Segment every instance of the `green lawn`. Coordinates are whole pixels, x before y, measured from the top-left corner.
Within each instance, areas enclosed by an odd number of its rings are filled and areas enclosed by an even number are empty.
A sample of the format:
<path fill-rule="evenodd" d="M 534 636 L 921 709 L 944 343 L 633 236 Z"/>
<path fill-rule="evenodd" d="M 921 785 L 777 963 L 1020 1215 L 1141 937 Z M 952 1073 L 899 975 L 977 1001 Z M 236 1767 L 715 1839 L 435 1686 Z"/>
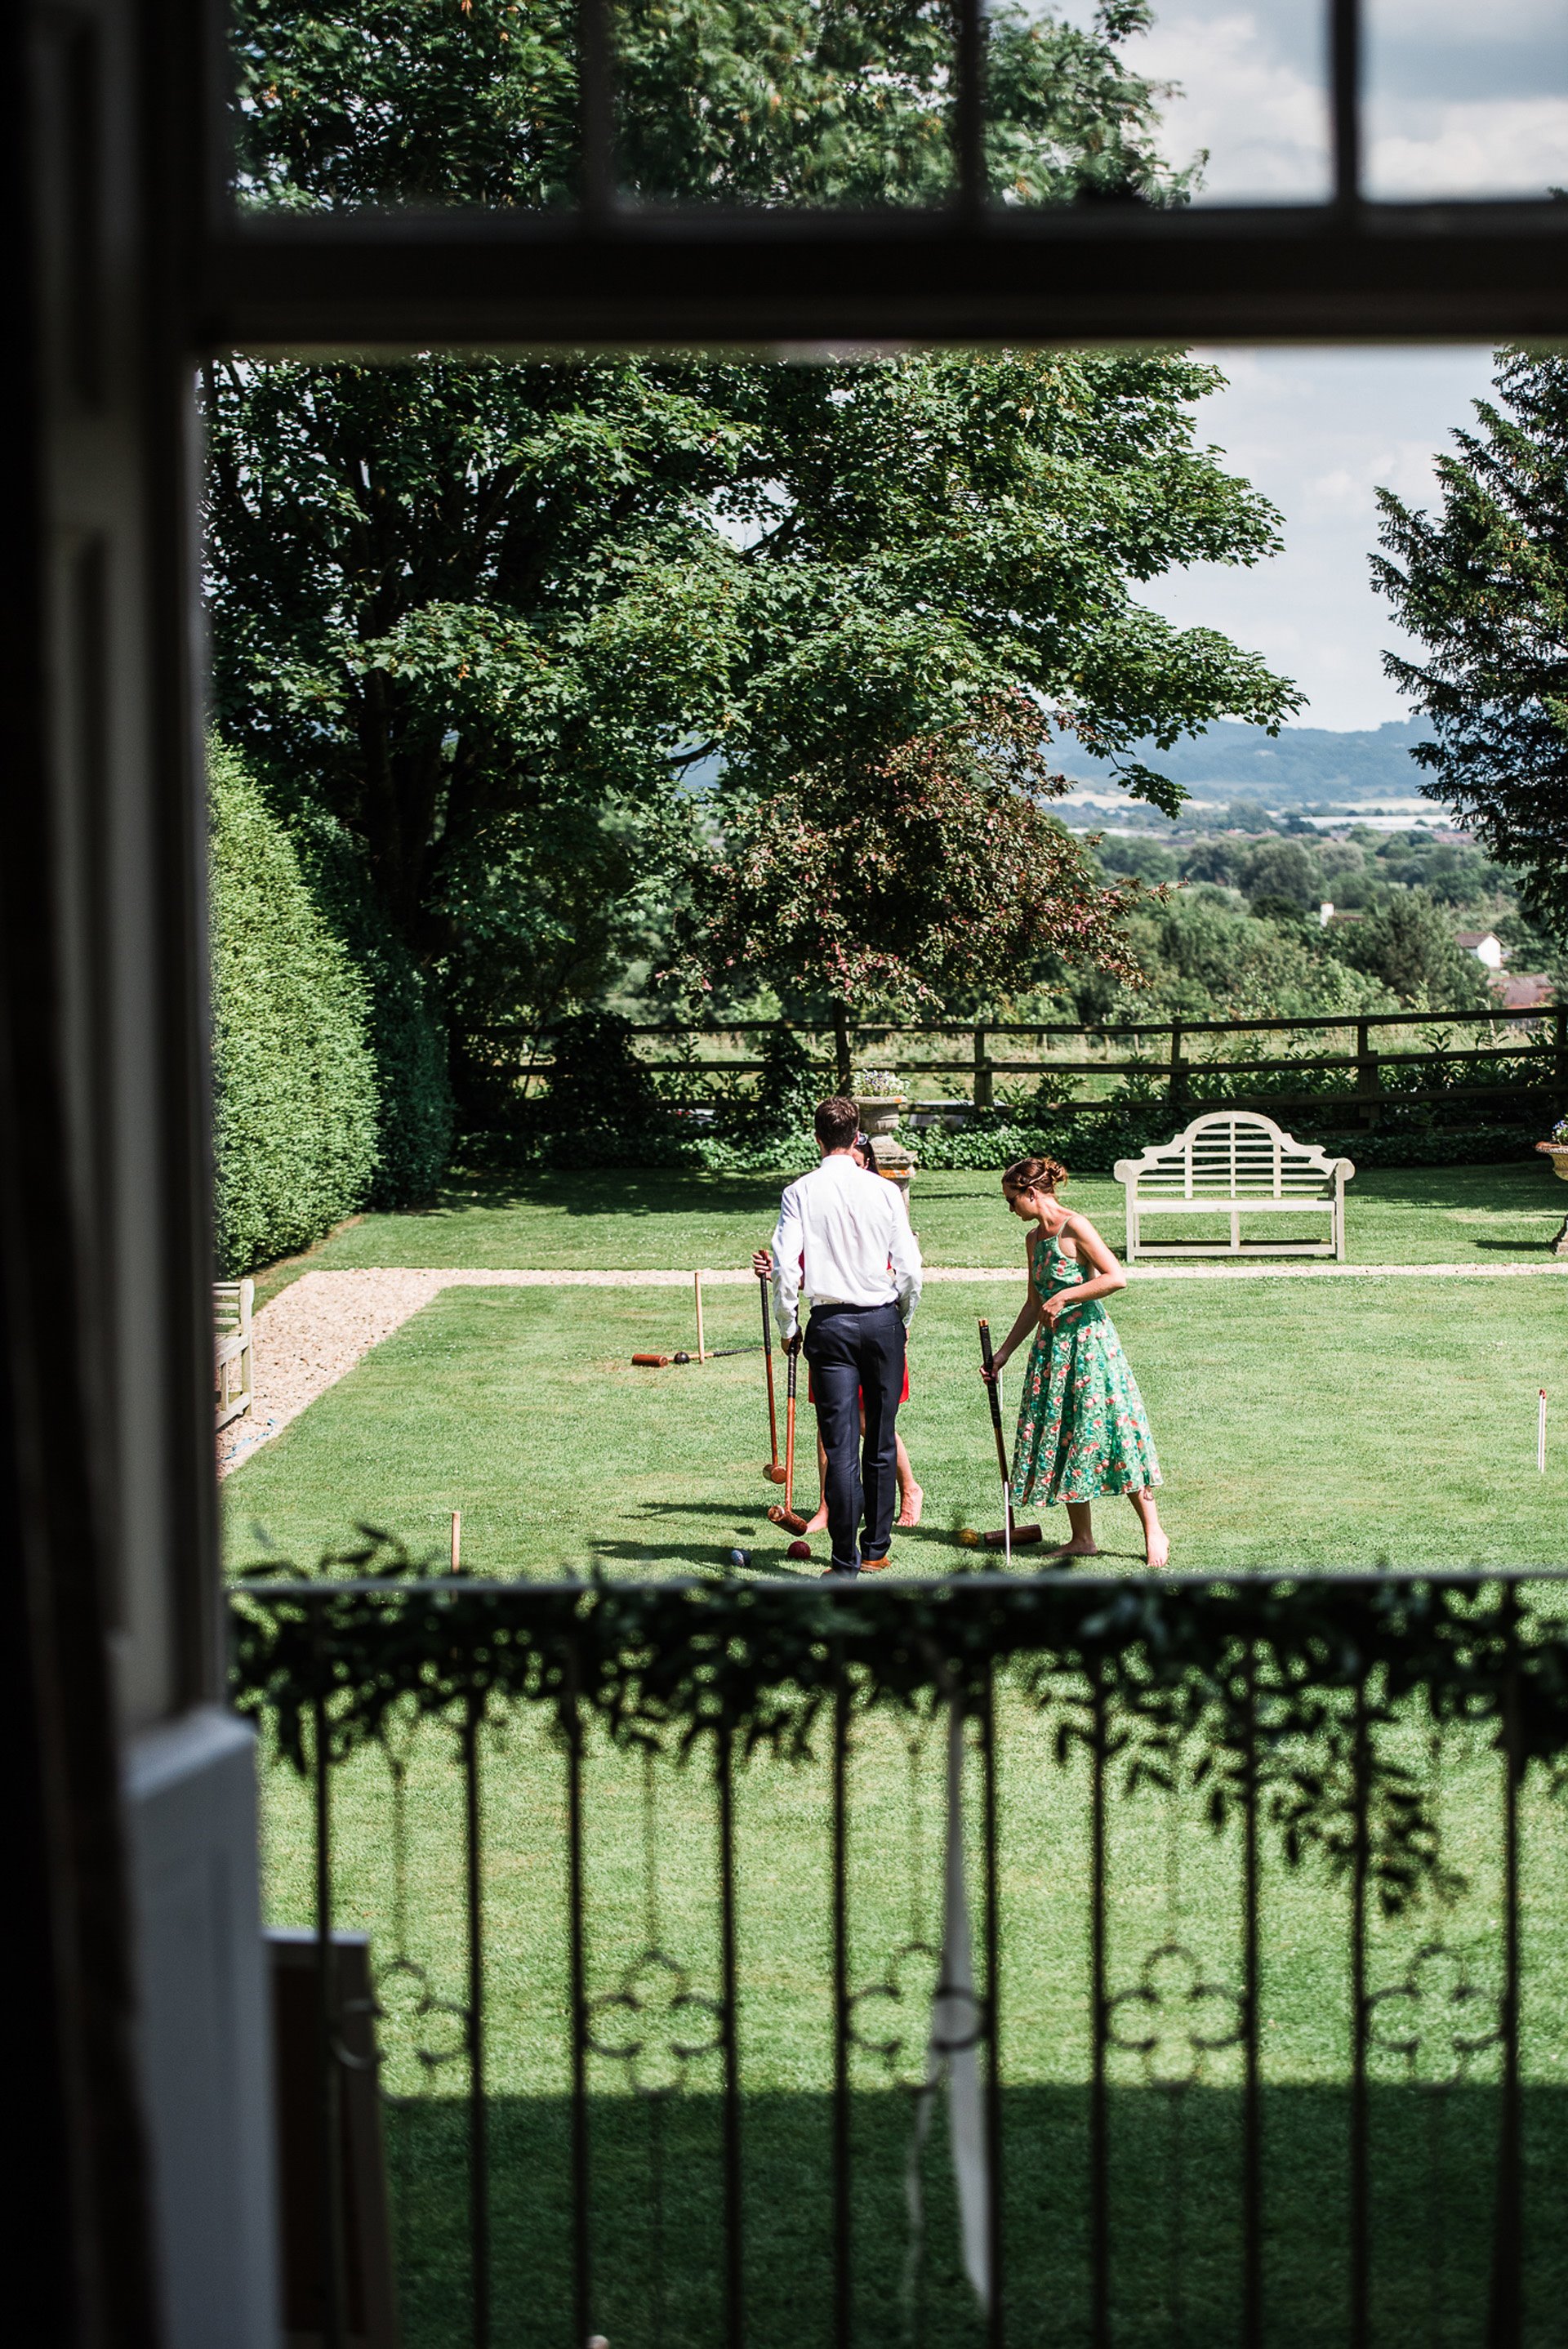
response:
<path fill-rule="evenodd" d="M 1568 1297 L 1556 1280 L 1432 1278 L 1139 1284 L 1116 1299 L 1116 1319 L 1146 1398 L 1166 1480 L 1162 1501 L 1180 1566 L 1192 1568 L 1563 1562 L 1568 1550 L 1568 1392 L 1561 1390 Z M 540 1577 L 590 1567 L 638 1575 L 714 1566 L 735 1542 L 753 1549 L 758 1566 L 784 1568 L 784 1538 L 766 1524 L 767 1416 L 759 1354 L 653 1372 L 631 1367 L 633 1350 L 688 1342 L 689 1299 L 681 1290 L 447 1290 L 226 1481 L 230 1556 L 315 1556 L 363 1516 L 402 1535 L 418 1549 L 439 1544 L 451 1508 L 463 1510 L 465 1561 L 479 1572 Z M 901 1570 L 941 1573 L 957 1564 L 954 1526 L 996 1523 L 1000 1506 L 977 1363 L 976 1313 L 1004 1328 L 1022 1294 L 1019 1281 L 930 1287 L 912 1343 L 912 1399 L 900 1422 L 927 1496 L 927 1523 L 894 1541 Z M 756 1319 L 755 1292 L 736 1287 L 710 1292 L 709 1343 L 748 1340 Z M 1111 1503 L 1099 1514 L 1099 1537 L 1119 1561 L 1135 1560 L 1132 1512 Z M 1545 1475 L 1535 1471 L 1536 1389 L 1556 1395 Z M 810 1413 L 802 1412 L 801 1486 L 815 1494 Z"/>
<path fill-rule="evenodd" d="M 1048 1723 L 1006 1694 L 998 1717 L 1009 2341 L 1088 2349 L 1088 1836 L 1086 1770 L 1056 1764 Z M 738 1982 L 750 2341 L 762 2349 L 828 2349 L 830 2320 L 832 2038 L 826 1771 L 756 1757 L 737 1777 Z M 1498 1995 L 1497 1767 L 1459 1733 L 1449 1744 L 1441 1814 L 1445 1861 L 1469 1879 L 1448 1910 L 1369 1924 L 1370 1986 L 1398 1990 L 1425 1941 L 1463 1951 L 1474 1999 L 1460 2017 L 1419 2009 L 1437 2064 L 1374 2053 L 1371 2117 L 1376 2343 L 1482 2340 L 1496 2125 L 1496 2051 L 1483 2052 L 1440 2100 L 1430 2082 L 1453 2068 L 1442 2030 L 1483 2033 Z M 337 1922 L 371 1932 L 377 1962 L 405 1957 L 380 1990 L 387 2087 L 414 2102 L 387 2123 L 409 2349 L 466 2344 L 465 2073 L 453 2012 L 418 2002 L 464 1997 L 460 1803 L 444 1735 L 427 1729 L 408 1763 L 406 1940 L 395 1936 L 397 1849 L 386 1762 L 372 1753 L 338 1775 Z M 562 1754 L 536 1719 L 514 1719 L 483 1754 L 484 1890 L 499 2343 L 570 2342 L 570 2168 L 564 1793 Z M 603 2007 L 593 2028 L 607 2046 L 645 2039 L 642 2071 L 605 2054 L 589 2060 L 598 2323 L 614 2341 L 699 2349 L 722 2338 L 718 2056 L 673 2063 L 668 2043 L 712 2036 L 703 2010 L 672 2010 L 668 1985 L 641 2019 Z M 854 2009 L 867 2040 L 904 2040 L 890 2063 L 861 2050 L 852 2058 L 857 2342 L 903 2342 L 903 2171 L 930 1966 L 899 1952 L 938 1930 L 941 1740 L 926 1733 L 910 1766 L 902 1727 L 882 1717 L 859 1727 L 850 1775 L 851 1985 L 875 1994 Z M 1347 2291 L 1347 1893 L 1315 1866 L 1292 1871 L 1270 1853 L 1260 1909 L 1268 2339 L 1303 2349 L 1343 2349 Z M 1234 2045 L 1209 2054 L 1180 2102 L 1150 2082 L 1137 2054 L 1110 2054 L 1113 2302 L 1117 2349 L 1165 2349 L 1237 2337 L 1242 2056 Z M 715 1806 L 704 1769 L 657 1765 L 650 1821 L 638 1764 L 593 1743 L 585 1772 L 586 1978 L 593 2001 L 656 1978 L 638 1959 L 655 1943 L 707 1998 L 718 1987 Z M 1238 1831 L 1216 1841 L 1191 1806 L 1150 1791 L 1112 1802 L 1107 1861 L 1109 1989 L 1134 1991 L 1150 1951 L 1176 1940 L 1215 1991 L 1200 2028 L 1221 2039 L 1241 1964 Z M 1530 2297 L 1525 2349 L 1549 2349 L 1568 2282 L 1568 2235 L 1555 2221 L 1568 2148 L 1568 1875 L 1553 1804 L 1537 1788 L 1524 1801 L 1523 2048 Z M 940 2125 L 927 2158 L 926 2342 L 966 2349 L 983 2337 L 955 2254 L 951 2177 Z M 313 1845 L 306 1791 L 281 1770 L 268 1781 L 268 1901 L 274 1919 L 310 1921 Z M 1175 2003 L 1160 2019 L 1181 2064 L 1184 2014 Z M 1138 2037 L 1149 2016 L 1119 2009 L 1118 2036 Z M 1387 2036 L 1414 2018 L 1397 2002 Z M 648 2103 L 635 2086 L 681 2091 Z"/>
<path fill-rule="evenodd" d="M 263 1300 L 303 1269 L 376 1266 L 512 1268 L 703 1268 L 741 1265 L 773 1228 L 781 1179 L 617 1171 L 458 1182 L 427 1210 L 363 1216 L 257 1284 Z M 1357 1262 L 1491 1262 L 1541 1256 L 1568 1207 L 1568 1187 L 1553 1183 L 1542 1163 L 1479 1167 L 1367 1171 L 1357 1176 L 1346 1193 L 1349 1256 Z M 934 1265 L 1006 1265 L 1018 1257 L 1018 1237 L 990 1174 L 923 1173 L 915 1176 L 912 1209 L 924 1254 Z M 1100 1225 L 1112 1247 L 1125 1238 L 1121 1188 L 1107 1175 L 1075 1179 L 1067 1198 Z"/>
<path fill-rule="evenodd" d="M 1568 1489 L 1568 1422 L 1554 1409 L 1547 1475 L 1534 1469 L 1535 1389 L 1559 1390 L 1566 1299 L 1557 1281 L 1432 1278 L 1135 1285 L 1116 1305 L 1165 1465 L 1164 1506 L 1181 1567 L 1561 1562 Z M 781 1571 L 783 1538 L 765 1526 L 766 1413 L 758 1356 L 650 1373 L 631 1369 L 634 1349 L 690 1340 L 680 1290 L 449 1290 L 374 1352 L 224 1485 L 230 1557 L 311 1556 L 366 1516 L 435 1550 L 460 1506 L 467 1562 L 481 1574 L 656 1573 L 714 1566 L 737 1540 Z M 737 1793 L 749 2340 L 753 2349 L 826 2349 L 830 2339 L 831 2035 L 824 1774 L 758 1758 Z M 1009 2341 L 1040 2349 L 1088 2344 L 1086 1828 L 1082 1767 L 1057 1768 L 1046 1724 L 1005 1695 L 1000 1718 Z M 464 1995 L 460 1802 L 444 1733 L 427 1729 L 409 1761 L 406 1934 L 395 1931 L 397 1839 L 383 1757 L 350 1764 L 335 1795 L 338 1922 L 369 1930 L 378 1965 L 401 1950 L 425 1971 L 382 1978 L 387 2085 L 412 2101 L 387 2118 L 407 2349 L 466 2344 L 464 2068 L 450 2002 Z M 571 2341 L 563 1787 L 561 1757 L 539 1721 L 519 1719 L 485 1747 L 484 1855 L 498 2344 Z M 1292 1873 L 1274 1854 L 1264 1872 L 1263 1976 L 1266 2338 L 1299 2349 L 1338 2349 L 1347 2338 L 1346 1892 L 1315 1868 Z M 1149 2084 L 1134 2054 L 1111 2059 L 1113 2341 L 1121 2349 L 1233 2341 L 1239 2282 L 1240 2059 L 1223 2050 L 1180 2100 Z M 702 2349 L 721 2338 L 717 2059 L 700 2055 L 677 2095 L 648 2101 L 609 2057 L 590 2064 L 597 2323 L 617 2349 Z M 1462 2349 L 1483 2338 L 1496 2120 L 1494 2054 L 1441 2098 L 1380 2054 L 1372 2095 L 1375 2349 L 1418 2341 Z M 639 1185 L 608 1175 L 356 1225 L 312 1263 L 733 1264 L 767 1228 L 775 1186 L 749 1182 Z M 589 1992 L 614 1992 L 652 1934 L 708 1995 L 717 1976 L 713 1801 L 702 1770 L 659 1770 L 650 1875 L 638 1766 L 597 1748 L 586 1774 Z M 1568 2153 L 1568 1865 L 1557 1807 L 1533 1788 L 1524 1801 L 1524 2056 L 1529 2286 L 1524 2349 L 1552 2349 L 1568 2292 L 1568 2233 L 1556 2221 Z M 975 1358 L 975 1313 L 1006 1322 L 1022 1290 L 1017 1268 L 993 1282 L 931 1288 L 915 1327 L 913 1402 L 901 1421 L 928 1493 L 928 1523 L 894 1549 L 903 1571 L 950 1570 L 954 1522 L 995 1522 L 998 1500 Z M 1150 1951 L 1177 1937 L 1207 1982 L 1233 1984 L 1239 1963 L 1236 1846 L 1150 1792 L 1112 1806 L 1109 1899 L 1110 1987 L 1130 1990 Z M 913 1778 L 893 1723 L 862 1728 L 851 1773 L 851 1982 L 873 1987 L 936 1917 L 940 1756 L 928 1740 Z M 1552 1231 L 1553 1194 L 1531 1167 L 1367 1177 L 1353 1227 L 1363 1258 L 1415 1261 L 1524 1255 Z M 1496 1765 L 1460 1739 L 1444 1764 L 1444 1859 L 1469 1880 L 1451 1909 L 1371 1926 L 1372 1986 L 1398 1988 L 1425 1940 L 1459 1950 L 1482 1998 L 1496 1996 L 1498 1882 Z M 901 2344 L 908 2068 L 857 2054 L 854 2068 L 856 2343 Z M 927 2152 L 926 2349 L 977 2349 L 983 2336 L 959 2263 L 942 2126 Z M 934 1261 L 1013 1260 L 1018 1238 L 981 1177 L 922 1177 L 916 1216 Z M 309 1921 L 313 1843 L 304 1790 L 278 1769 L 265 1775 L 268 1908 L 276 1921 Z M 755 1292 L 710 1293 L 710 1342 L 751 1338 Z M 1100 1519 L 1114 1567 L 1134 1562 L 1131 1511 L 1115 1505 Z M 869 2003 L 879 2037 L 918 2004 L 919 1964 L 903 1963 L 904 2004 Z M 1119 1237 L 1101 1184 L 1074 1192 Z"/>

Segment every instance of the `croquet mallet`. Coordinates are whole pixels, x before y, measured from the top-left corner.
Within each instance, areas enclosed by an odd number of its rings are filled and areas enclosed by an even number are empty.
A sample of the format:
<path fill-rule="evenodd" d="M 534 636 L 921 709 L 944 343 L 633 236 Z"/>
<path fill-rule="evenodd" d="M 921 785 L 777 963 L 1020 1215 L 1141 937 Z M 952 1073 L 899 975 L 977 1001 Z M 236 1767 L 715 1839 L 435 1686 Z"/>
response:
<path fill-rule="evenodd" d="M 797 1367 L 800 1340 L 798 1335 L 787 1347 L 787 1401 L 784 1485 L 785 1495 L 783 1504 L 770 1504 L 767 1513 L 769 1519 L 798 1536 L 806 1532 L 806 1518 L 794 1511 L 792 1495 L 797 1398 Z"/>
<path fill-rule="evenodd" d="M 1011 1495 L 1011 1482 L 1002 1422 L 998 1378 L 994 1357 L 988 1319 L 981 1318 L 978 1325 L 986 1387 L 1003 1493 L 1006 1522 L 1000 1530 L 985 1532 L 982 1537 L 984 1547 L 1004 1549 L 1009 1567 L 1014 1546 L 1041 1543 L 1044 1536 L 1040 1524 L 1020 1526 L 1015 1521 Z"/>
<path fill-rule="evenodd" d="M 783 1482 L 784 1473 L 779 1459 L 777 1413 L 773 1365 L 768 1275 L 759 1273 L 758 1278 L 762 1320 L 770 1439 L 770 1461 L 764 1472 L 766 1478 L 776 1484 Z"/>

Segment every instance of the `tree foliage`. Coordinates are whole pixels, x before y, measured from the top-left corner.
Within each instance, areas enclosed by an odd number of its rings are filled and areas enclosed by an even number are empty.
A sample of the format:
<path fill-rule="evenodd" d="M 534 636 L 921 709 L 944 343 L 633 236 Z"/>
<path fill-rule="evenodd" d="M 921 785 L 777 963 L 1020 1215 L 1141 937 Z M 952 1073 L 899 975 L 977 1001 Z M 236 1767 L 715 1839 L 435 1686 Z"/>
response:
<path fill-rule="evenodd" d="M 816 986 L 832 1003 L 841 1084 L 850 1081 L 850 1021 L 869 1017 L 938 1014 L 954 993 L 1006 993 L 1047 952 L 1131 974 L 1119 935 L 1127 886 L 1105 887 L 1082 847 L 1039 803 L 1068 787 L 1047 765 L 1037 706 L 1023 694 L 981 698 L 963 721 L 901 743 L 875 761 L 843 757 L 797 771 L 783 787 L 732 805 L 723 854 L 699 878 L 685 965 L 706 988 L 735 978 L 768 978 L 782 992 Z"/>
<path fill-rule="evenodd" d="M 1169 740 L 1225 708 L 1276 723 L 1296 697 L 1258 660 L 1207 629 L 1179 630 L 1136 602 L 1136 585 L 1188 558 L 1252 562 L 1276 543 L 1273 510 L 1192 444 L 1190 403 L 1215 381 L 1212 370 L 1161 355 L 1024 355 L 907 358 L 840 367 L 716 366 L 707 362 L 222 368 L 210 379 L 215 670 L 223 724 L 263 767 L 303 779 L 364 848 L 379 897 L 417 957 L 440 973 L 459 1025 L 546 1011 L 591 996 L 611 968 L 651 949 L 675 874 L 701 860 L 682 773 L 721 771 L 720 798 L 765 799 L 810 769 L 871 771 L 898 743 L 952 726 L 983 695 L 1025 690 L 1099 749 Z M 1167 805 L 1180 794 L 1129 760 L 1129 789 Z"/>
<path fill-rule="evenodd" d="M 810 774 L 878 774 L 901 746 L 958 728 L 980 703 L 1021 692 L 1117 763 L 1130 792 L 1171 809 L 1182 794 L 1140 757 L 1226 712 L 1274 728 L 1299 704 L 1293 687 L 1212 630 L 1176 628 L 1137 601 L 1140 585 L 1190 560 L 1252 564 L 1278 546 L 1275 512 L 1193 439 L 1191 406 L 1219 378 L 1180 356 L 1130 353 L 912 357 L 817 366 L 653 359 L 417 362 L 387 367 L 236 361 L 209 373 L 211 578 L 221 719 L 261 771 L 314 797 L 357 845 L 395 932 L 440 987 L 459 1032 L 590 1003 L 627 964 L 657 960 L 713 830 Z M 571 12 L 531 0 L 357 0 L 354 10 L 242 0 L 237 18 L 242 168 L 250 201 L 309 208 L 398 202 L 541 205 L 566 198 L 574 177 Z M 949 184 L 952 16 L 945 6 L 634 4 L 616 14 L 623 163 L 634 191 L 691 201 L 925 202 Z M 1017 202 L 1130 193 L 1174 203 L 1188 183 L 1156 150 L 1158 88 L 1128 71 L 1124 47 L 1149 19 L 1144 0 L 1112 0 L 1078 26 L 1005 3 L 989 15 L 990 161 L 996 191 Z"/>
<path fill-rule="evenodd" d="M 1423 792 L 1454 809 L 1498 862 L 1517 868 L 1528 904 L 1560 928 L 1568 924 L 1568 357 L 1507 348 L 1497 355 L 1498 402 L 1476 402 L 1479 429 L 1454 433 L 1458 451 L 1437 458 L 1441 512 L 1414 511 L 1387 489 L 1379 492 L 1385 555 L 1373 558 L 1374 577 L 1404 626 L 1426 649 L 1425 662 L 1386 654 L 1384 667 L 1433 723 L 1433 737 L 1413 753 L 1432 774 Z"/>
<path fill-rule="evenodd" d="M 574 7 L 558 0 L 358 0 L 351 13 L 289 0 L 242 0 L 235 16 L 242 181 L 251 201 L 294 207 L 408 202 L 546 207 L 572 200 L 578 178 Z M 953 192 L 952 79 L 955 16 L 944 0 L 624 0 L 614 11 L 617 160 L 625 191 L 645 199 L 846 204 L 938 202 Z M 1086 26 L 1001 0 L 988 13 L 989 180 L 996 197 L 1029 203 L 1130 195 L 1164 204 L 1183 199 L 1203 158 L 1173 171 L 1156 150 L 1157 103 L 1165 91 L 1129 70 L 1121 51 L 1152 19 L 1148 0 L 1106 0 Z"/>

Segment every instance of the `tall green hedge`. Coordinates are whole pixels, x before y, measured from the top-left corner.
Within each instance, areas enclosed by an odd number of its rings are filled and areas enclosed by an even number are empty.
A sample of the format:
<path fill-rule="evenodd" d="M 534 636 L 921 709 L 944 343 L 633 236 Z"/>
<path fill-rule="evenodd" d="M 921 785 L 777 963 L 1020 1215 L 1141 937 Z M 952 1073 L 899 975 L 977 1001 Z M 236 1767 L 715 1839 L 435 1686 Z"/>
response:
<path fill-rule="evenodd" d="M 319 809 L 304 801 L 284 809 L 286 824 L 319 906 L 348 950 L 366 986 L 369 1005 L 368 1035 L 377 1084 L 377 1168 L 363 1206 L 390 1207 L 418 1203 L 432 1194 L 451 1159 L 454 1118 L 446 1031 L 432 998 L 430 984 L 400 940 L 389 930 L 371 895 L 360 856 L 339 823 Z"/>
<path fill-rule="evenodd" d="M 377 1170 L 377 1086 L 370 1036 L 372 993 L 350 950 L 317 902 L 295 844 L 237 757 L 214 744 L 210 760 L 211 911 L 214 969 L 214 1060 L 217 1240 L 220 1267 L 231 1278 L 304 1245 L 366 1203 Z"/>

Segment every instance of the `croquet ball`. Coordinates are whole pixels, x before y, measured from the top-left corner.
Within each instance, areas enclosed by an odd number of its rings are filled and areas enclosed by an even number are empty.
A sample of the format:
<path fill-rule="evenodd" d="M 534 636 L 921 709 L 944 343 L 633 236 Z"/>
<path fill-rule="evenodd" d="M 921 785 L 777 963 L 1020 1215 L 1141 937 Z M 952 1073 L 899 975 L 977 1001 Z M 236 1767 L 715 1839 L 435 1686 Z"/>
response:
<path fill-rule="evenodd" d="M 970 1548 L 979 1546 L 979 1535 L 974 1528 L 964 1527 L 958 1530 L 956 1538 L 959 1546 Z"/>
<path fill-rule="evenodd" d="M 793 1560 L 810 1560 L 812 1554 L 809 1543 L 802 1539 L 797 1539 L 790 1542 L 787 1550 L 787 1557 Z"/>
<path fill-rule="evenodd" d="M 728 1562 L 731 1567 L 738 1568 L 749 1568 L 751 1562 L 751 1553 L 743 1547 L 733 1547 L 728 1554 Z"/>
<path fill-rule="evenodd" d="M 689 1363 L 691 1358 L 688 1352 L 682 1350 L 677 1350 L 671 1358 L 676 1364 L 685 1364 Z"/>

